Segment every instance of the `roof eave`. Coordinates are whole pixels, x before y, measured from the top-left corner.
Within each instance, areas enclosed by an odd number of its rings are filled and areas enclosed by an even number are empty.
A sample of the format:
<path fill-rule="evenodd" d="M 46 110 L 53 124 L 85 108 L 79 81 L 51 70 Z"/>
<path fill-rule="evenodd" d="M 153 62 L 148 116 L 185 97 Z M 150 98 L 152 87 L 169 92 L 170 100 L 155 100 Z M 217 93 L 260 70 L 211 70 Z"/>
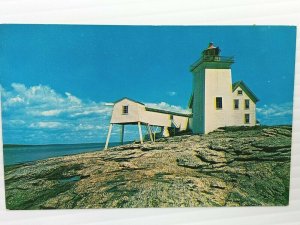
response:
<path fill-rule="evenodd" d="M 240 81 L 235 82 L 232 86 L 232 92 L 233 92 L 238 88 L 236 87 L 240 87 L 245 91 L 246 89 L 246 92 L 249 97 L 252 101 L 256 103 L 257 102 L 261 100 L 251 91 L 251 90 L 242 80 Z"/>
<path fill-rule="evenodd" d="M 154 108 L 148 107 L 147 106 L 145 107 L 146 111 L 156 112 L 165 114 L 178 115 L 176 116 L 190 117 L 193 115 L 191 114 L 176 112 L 174 112 L 166 110 Z"/>
<path fill-rule="evenodd" d="M 141 105 L 145 105 L 145 104 L 140 102 L 127 97 L 124 97 L 114 102 L 114 104 L 115 104 L 122 101 L 122 100 L 126 99 L 130 101 L 134 102 Z"/>

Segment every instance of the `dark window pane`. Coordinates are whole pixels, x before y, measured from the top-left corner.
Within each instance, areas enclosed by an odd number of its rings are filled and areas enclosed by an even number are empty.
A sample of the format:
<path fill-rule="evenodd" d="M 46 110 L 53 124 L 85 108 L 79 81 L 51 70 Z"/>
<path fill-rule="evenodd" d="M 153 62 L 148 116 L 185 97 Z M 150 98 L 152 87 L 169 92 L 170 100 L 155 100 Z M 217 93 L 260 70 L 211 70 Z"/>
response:
<path fill-rule="evenodd" d="M 239 109 L 239 101 L 240 100 L 236 99 L 234 101 L 234 109 Z"/>
<path fill-rule="evenodd" d="M 249 109 L 250 107 L 250 103 L 248 99 L 246 99 L 245 102 L 245 109 Z"/>
<path fill-rule="evenodd" d="M 216 97 L 216 109 L 222 109 L 222 97 Z"/>
<path fill-rule="evenodd" d="M 245 114 L 245 124 L 249 124 L 250 122 L 250 115 L 249 114 Z"/>
<path fill-rule="evenodd" d="M 127 106 L 123 106 L 122 110 L 123 114 L 128 114 L 128 106 L 126 105 Z"/>

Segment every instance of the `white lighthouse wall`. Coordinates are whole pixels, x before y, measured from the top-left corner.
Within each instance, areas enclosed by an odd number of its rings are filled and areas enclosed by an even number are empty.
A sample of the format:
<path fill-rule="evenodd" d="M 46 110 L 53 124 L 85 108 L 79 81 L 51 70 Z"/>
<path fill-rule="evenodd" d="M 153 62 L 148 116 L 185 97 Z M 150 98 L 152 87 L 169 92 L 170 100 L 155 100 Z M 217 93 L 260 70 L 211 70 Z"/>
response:
<path fill-rule="evenodd" d="M 205 133 L 210 132 L 220 127 L 228 126 L 232 125 L 232 88 L 231 69 L 205 69 Z M 216 97 L 222 97 L 222 109 L 216 109 Z"/>
<path fill-rule="evenodd" d="M 232 94 L 232 107 L 233 111 L 232 122 L 232 126 L 252 126 L 256 125 L 256 105 L 244 91 L 239 87 L 237 87 L 235 91 Z M 239 109 L 234 109 L 234 99 L 238 99 L 239 101 Z M 250 118 L 250 121 L 247 125 L 245 122 L 245 114 L 249 114 Z M 245 99 L 249 99 L 249 109 L 245 109 Z M 238 91 L 242 91 L 242 95 L 238 94 Z"/>

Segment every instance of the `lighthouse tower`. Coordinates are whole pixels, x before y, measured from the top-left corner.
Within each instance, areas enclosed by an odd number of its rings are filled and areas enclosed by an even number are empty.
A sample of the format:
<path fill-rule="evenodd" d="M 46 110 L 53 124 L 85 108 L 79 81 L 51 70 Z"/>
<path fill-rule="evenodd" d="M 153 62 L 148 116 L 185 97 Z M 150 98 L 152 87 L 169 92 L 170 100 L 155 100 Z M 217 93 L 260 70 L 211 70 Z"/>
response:
<path fill-rule="evenodd" d="M 214 130 L 219 127 L 230 126 L 232 123 L 232 87 L 231 66 L 233 63 L 233 57 L 226 57 L 220 56 L 220 49 L 212 44 L 214 43 L 209 43 L 209 46 L 203 51 L 201 57 L 190 68 L 190 70 L 193 74 L 193 89 L 191 98 L 189 102 L 189 106 L 192 110 L 193 113 L 191 126 L 193 133 L 205 134 Z"/>

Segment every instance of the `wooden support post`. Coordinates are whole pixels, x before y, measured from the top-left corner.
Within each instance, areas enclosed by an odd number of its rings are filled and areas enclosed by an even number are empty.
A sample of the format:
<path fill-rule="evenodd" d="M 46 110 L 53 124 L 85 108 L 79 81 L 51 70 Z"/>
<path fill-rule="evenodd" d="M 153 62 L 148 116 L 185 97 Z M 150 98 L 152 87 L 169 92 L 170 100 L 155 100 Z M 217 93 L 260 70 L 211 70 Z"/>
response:
<path fill-rule="evenodd" d="M 106 150 L 108 148 L 109 140 L 110 138 L 113 125 L 112 122 L 109 127 L 109 129 L 107 137 L 105 146 L 104 150 Z"/>
<path fill-rule="evenodd" d="M 150 128 L 152 133 L 153 141 L 154 143 L 156 140 L 155 133 L 156 132 L 152 130 L 154 130 L 154 126 L 150 126 Z"/>
<path fill-rule="evenodd" d="M 149 125 L 150 124 L 147 124 L 147 128 L 148 132 L 151 142 L 153 142 L 153 138 L 151 129 Z"/>
<path fill-rule="evenodd" d="M 122 124 L 121 127 L 121 132 L 120 141 L 123 146 L 124 134 L 124 124 Z"/>
<path fill-rule="evenodd" d="M 170 135 L 169 131 L 167 126 L 164 126 L 163 129 L 163 136 L 165 137 L 169 137 Z"/>
<path fill-rule="evenodd" d="M 141 124 L 142 123 L 138 122 L 138 126 L 140 139 L 141 144 L 143 144 L 143 138 L 142 133 Z"/>

